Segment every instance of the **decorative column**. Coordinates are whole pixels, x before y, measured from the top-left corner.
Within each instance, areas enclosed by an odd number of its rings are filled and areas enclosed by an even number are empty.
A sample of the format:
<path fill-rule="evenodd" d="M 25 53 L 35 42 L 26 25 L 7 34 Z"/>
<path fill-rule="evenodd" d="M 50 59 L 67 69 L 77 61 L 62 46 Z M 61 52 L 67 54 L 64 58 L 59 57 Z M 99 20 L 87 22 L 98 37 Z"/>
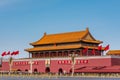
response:
<path fill-rule="evenodd" d="M 70 76 L 74 76 L 74 71 L 75 61 L 75 57 L 79 56 L 76 54 L 74 53 L 76 52 L 72 52 L 72 54 L 70 54 L 71 59 L 72 63 L 72 75 Z"/>
<path fill-rule="evenodd" d="M 64 52 L 62 50 L 62 57 L 64 57 Z"/>
<path fill-rule="evenodd" d="M 50 50 L 48 53 L 49 59 L 50 57 Z"/>
<path fill-rule="evenodd" d="M 44 57 L 44 51 L 42 57 L 43 59 Z"/>
<path fill-rule="evenodd" d="M 10 57 L 9 62 L 9 66 L 10 70 L 9 68 L 10 73 L 8 74 L 11 74 L 12 68 L 13 59 L 14 58 Z"/>
<path fill-rule="evenodd" d="M 58 51 L 56 51 L 56 57 L 58 57 Z"/>
<path fill-rule="evenodd" d="M 50 52 L 50 57 L 54 57 L 52 55 L 52 52 Z"/>
<path fill-rule="evenodd" d="M 32 65 L 35 63 L 31 60 L 29 61 L 30 67 L 30 72 L 32 75 Z"/>
<path fill-rule="evenodd" d="M 30 52 L 29 54 L 29 59 L 30 57 Z"/>
<path fill-rule="evenodd" d="M 58 57 L 60 57 L 60 54 L 58 50 Z"/>
<path fill-rule="evenodd" d="M 68 56 L 70 56 L 70 50 L 68 50 Z"/>
<path fill-rule="evenodd" d="M 83 57 L 82 53 L 82 49 L 78 50 L 81 52 L 79 52 L 81 57 L 82 55 Z"/>

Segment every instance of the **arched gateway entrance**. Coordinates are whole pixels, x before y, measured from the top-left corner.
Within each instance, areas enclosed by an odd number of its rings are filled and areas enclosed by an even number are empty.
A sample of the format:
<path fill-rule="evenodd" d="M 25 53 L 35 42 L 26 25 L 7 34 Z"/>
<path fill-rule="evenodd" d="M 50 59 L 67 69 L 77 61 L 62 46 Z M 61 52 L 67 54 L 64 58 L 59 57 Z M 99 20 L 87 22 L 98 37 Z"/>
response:
<path fill-rule="evenodd" d="M 48 67 L 46 67 L 45 71 L 46 73 L 50 73 L 50 68 Z"/>
<path fill-rule="evenodd" d="M 34 72 L 35 73 L 39 72 L 38 71 L 35 67 Z"/>
<path fill-rule="evenodd" d="M 60 67 L 58 71 L 59 75 L 62 74 L 63 74 L 63 69 L 61 68 Z"/>

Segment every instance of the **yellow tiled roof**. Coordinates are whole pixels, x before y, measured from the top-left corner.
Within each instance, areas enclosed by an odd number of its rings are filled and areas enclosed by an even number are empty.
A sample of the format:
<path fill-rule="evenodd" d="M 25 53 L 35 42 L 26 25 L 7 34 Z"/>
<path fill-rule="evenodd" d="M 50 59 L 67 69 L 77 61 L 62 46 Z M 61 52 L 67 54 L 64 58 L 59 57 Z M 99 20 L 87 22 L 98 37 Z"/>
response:
<path fill-rule="evenodd" d="M 48 44 L 60 43 L 71 42 L 76 42 L 82 40 L 89 32 L 89 30 L 87 29 L 83 31 L 71 32 L 64 33 L 54 34 L 48 34 L 44 35 L 41 39 L 35 42 L 31 43 L 31 45 L 35 45 Z M 90 42 L 101 43 L 100 41 L 94 40 L 96 41 L 92 41 L 86 40 Z"/>
<path fill-rule="evenodd" d="M 108 55 L 120 55 L 120 50 L 109 50 L 107 54 Z"/>
<path fill-rule="evenodd" d="M 29 52 L 36 51 L 46 51 L 49 50 L 47 51 L 52 50 L 61 50 L 65 49 L 63 50 L 68 49 L 72 49 L 85 48 L 94 49 L 98 49 L 98 47 L 84 46 L 82 46 L 78 44 L 74 45 L 69 45 L 57 46 L 43 47 L 37 47 L 26 49 L 24 50 Z"/>

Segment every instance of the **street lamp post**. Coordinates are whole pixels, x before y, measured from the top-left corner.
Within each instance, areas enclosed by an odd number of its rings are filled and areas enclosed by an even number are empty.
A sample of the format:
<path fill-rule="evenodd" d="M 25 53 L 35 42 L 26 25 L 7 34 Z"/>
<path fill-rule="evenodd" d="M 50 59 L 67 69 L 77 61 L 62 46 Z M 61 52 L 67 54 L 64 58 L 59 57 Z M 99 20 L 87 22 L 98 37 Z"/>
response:
<path fill-rule="evenodd" d="M 72 59 L 72 76 L 74 76 L 74 69 L 75 61 L 75 57 L 73 53 L 71 57 Z"/>
<path fill-rule="evenodd" d="M 71 55 L 70 53 L 70 55 L 72 62 L 72 75 L 70 76 L 74 76 L 74 71 L 75 61 L 75 57 L 77 57 L 77 53 L 76 55 L 73 51 Z"/>
<path fill-rule="evenodd" d="M 12 68 L 12 57 L 10 57 L 9 62 L 9 68 L 10 66 L 9 72 L 10 70 L 9 74 L 11 74 Z"/>
<path fill-rule="evenodd" d="M 30 72 L 32 75 L 32 66 L 34 62 L 33 61 L 29 61 L 30 67 Z"/>

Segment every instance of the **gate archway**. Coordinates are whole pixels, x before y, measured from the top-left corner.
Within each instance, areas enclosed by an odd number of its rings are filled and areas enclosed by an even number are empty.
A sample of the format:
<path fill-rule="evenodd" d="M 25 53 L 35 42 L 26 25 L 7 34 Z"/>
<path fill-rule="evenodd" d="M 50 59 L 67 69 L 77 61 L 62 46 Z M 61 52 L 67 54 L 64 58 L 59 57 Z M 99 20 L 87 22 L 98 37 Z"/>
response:
<path fill-rule="evenodd" d="M 34 72 L 35 73 L 39 72 L 38 71 L 35 67 Z"/>
<path fill-rule="evenodd" d="M 59 68 L 58 72 L 59 74 L 63 74 L 63 69 L 61 68 Z"/>
<path fill-rule="evenodd" d="M 45 72 L 48 73 L 50 72 L 50 68 L 48 67 L 46 67 Z"/>

